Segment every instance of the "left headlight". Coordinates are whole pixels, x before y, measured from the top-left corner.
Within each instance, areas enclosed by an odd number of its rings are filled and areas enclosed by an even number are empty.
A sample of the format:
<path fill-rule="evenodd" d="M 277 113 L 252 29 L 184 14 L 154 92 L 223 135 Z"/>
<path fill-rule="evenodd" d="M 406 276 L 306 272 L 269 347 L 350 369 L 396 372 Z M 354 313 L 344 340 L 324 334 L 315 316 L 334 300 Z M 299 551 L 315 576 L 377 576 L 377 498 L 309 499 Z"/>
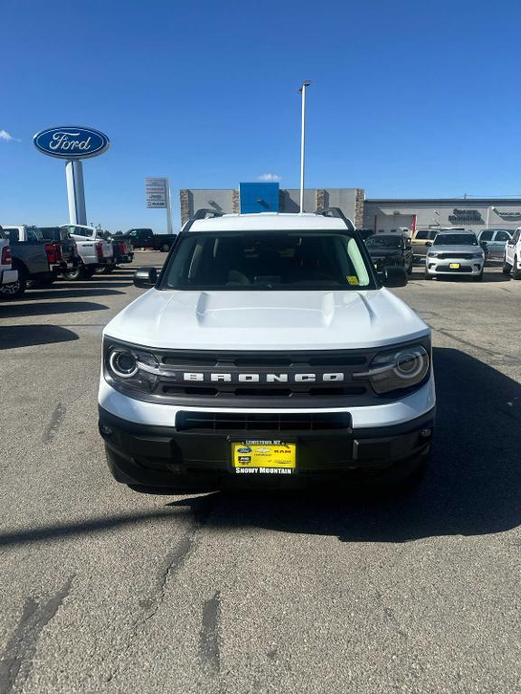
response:
<path fill-rule="evenodd" d="M 384 394 L 417 386 L 425 380 L 430 370 L 430 354 L 422 344 L 409 346 L 399 347 L 394 350 L 380 353 L 375 356 L 369 365 L 369 371 L 359 374 L 353 374 L 353 378 L 367 378 L 370 382 L 373 389 L 377 394 Z"/>
<path fill-rule="evenodd" d="M 157 358 L 150 352 L 137 346 L 120 343 L 109 338 L 105 338 L 103 346 L 103 370 L 105 380 L 115 387 L 131 391 L 152 392 L 157 383 L 157 372 L 159 365 Z"/>

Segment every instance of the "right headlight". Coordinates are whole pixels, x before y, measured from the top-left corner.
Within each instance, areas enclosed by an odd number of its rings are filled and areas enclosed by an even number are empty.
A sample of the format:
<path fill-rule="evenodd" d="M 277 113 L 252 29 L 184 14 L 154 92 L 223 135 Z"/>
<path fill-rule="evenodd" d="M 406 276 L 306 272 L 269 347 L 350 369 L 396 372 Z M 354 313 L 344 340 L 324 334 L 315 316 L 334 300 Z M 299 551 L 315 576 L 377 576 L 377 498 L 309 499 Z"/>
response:
<path fill-rule="evenodd" d="M 413 387 L 423 382 L 430 371 L 430 356 L 427 350 L 422 344 L 401 347 L 378 354 L 370 362 L 368 371 L 360 374 L 353 374 L 353 378 L 364 378 L 369 380 L 374 391 L 378 394 L 384 394 Z"/>

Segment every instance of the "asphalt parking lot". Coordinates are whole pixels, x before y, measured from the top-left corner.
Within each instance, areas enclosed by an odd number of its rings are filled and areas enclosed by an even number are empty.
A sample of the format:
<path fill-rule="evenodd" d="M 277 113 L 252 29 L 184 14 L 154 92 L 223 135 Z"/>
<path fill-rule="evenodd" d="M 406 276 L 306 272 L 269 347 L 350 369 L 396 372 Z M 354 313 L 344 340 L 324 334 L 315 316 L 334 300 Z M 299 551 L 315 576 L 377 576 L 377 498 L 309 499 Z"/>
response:
<path fill-rule="evenodd" d="M 108 320 L 142 291 L 131 286 L 131 269 L 77 283 L 60 282 L 52 289 L 27 292 L 22 301 L 0 304 L 0 597 L 0 694 L 58 692 L 241 692 L 368 692 L 519 692 L 521 688 L 521 531 L 521 283 L 505 278 L 498 268 L 487 268 L 484 282 L 424 280 L 418 267 L 407 287 L 396 291 L 432 326 L 438 395 L 438 420 L 432 468 L 420 486 L 409 495 L 272 494 L 164 496 L 140 495 L 111 481 L 97 429 L 97 389 L 101 330 Z M 162 263 L 163 253 L 137 253 L 134 265 Z"/>

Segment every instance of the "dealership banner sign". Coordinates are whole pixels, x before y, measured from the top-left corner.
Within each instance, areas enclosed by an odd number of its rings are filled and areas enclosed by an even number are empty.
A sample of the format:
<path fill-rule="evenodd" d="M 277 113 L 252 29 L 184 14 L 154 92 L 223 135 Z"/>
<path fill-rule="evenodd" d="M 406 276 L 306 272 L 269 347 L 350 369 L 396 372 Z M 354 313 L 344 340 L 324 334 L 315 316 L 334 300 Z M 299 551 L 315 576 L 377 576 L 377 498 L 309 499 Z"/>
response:
<path fill-rule="evenodd" d="M 145 184 L 146 202 L 147 208 L 156 209 L 168 208 L 169 204 L 169 185 L 168 178 L 160 177 L 150 177 L 145 179 Z"/>
<path fill-rule="evenodd" d="M 66 160 L 79 160 L 101 155 L 109 148 L 110 144 L 109 138 L 103 133 L 95 129 L 75 126 L 60 126 L 40 131 L 33 138 L 34 145 L 42 154 Z"/>

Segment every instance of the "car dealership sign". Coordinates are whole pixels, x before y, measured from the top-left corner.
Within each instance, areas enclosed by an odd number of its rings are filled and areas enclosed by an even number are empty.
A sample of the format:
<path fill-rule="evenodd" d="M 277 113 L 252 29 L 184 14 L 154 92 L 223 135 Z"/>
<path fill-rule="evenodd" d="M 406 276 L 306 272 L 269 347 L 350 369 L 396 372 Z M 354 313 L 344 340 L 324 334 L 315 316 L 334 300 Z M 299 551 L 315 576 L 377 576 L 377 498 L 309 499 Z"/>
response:
<path fill-rule="evenodd" d="M 33 140 L 37 149 L 44 154 L 54 157 L 71 161 L 97 156 L 105 152 L 110 146 L 109 138 L 105 134 L 91 128 L 68 126 L 51 128 L 41 131 L 34 136 Z"/>

